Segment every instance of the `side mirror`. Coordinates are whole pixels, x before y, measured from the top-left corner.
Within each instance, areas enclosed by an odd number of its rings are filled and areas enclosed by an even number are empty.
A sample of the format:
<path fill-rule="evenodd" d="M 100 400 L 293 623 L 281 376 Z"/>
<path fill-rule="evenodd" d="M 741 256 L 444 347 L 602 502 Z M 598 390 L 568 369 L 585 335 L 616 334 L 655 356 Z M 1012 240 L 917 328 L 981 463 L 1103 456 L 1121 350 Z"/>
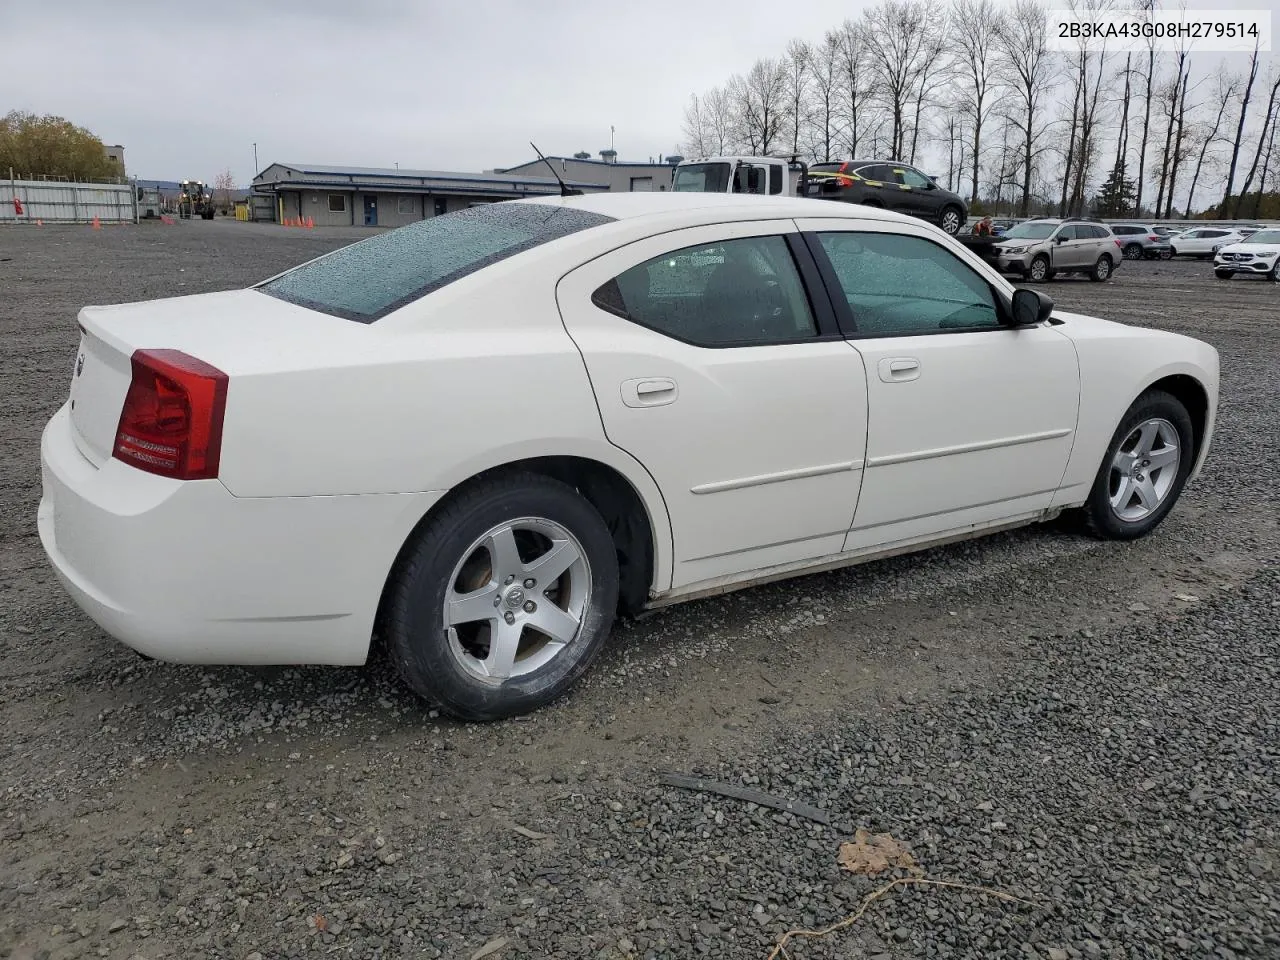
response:
<path fill-rule="evenodd" d="M 1022 287 L 1015 289 L 1012 300 L 1012 326 L 1016 328 L 1036 325 L 1049 319 L 1054 309 L 1054 302 L 1049 296 L 1037 290 Z"/>
<path fill-rule="evenodd" d="M 1055 242 L 1059 244 L 1066 242 L 1066 238 L 1065 234 L 1060 233 L 1055 236 Z"/>

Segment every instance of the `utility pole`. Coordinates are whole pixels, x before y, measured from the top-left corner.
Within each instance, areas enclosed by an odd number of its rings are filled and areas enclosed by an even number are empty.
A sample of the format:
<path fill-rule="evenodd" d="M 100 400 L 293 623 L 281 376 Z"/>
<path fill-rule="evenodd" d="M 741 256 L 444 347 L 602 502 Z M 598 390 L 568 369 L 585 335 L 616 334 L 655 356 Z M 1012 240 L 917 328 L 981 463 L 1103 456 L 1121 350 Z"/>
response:
<path fill-rule="evenodd" d="M 258 162 L 257 146 L 256 142 L 253 143 L 254 159 L 254 166 L 253 175 L 255 178 L 259 171 Z"/>

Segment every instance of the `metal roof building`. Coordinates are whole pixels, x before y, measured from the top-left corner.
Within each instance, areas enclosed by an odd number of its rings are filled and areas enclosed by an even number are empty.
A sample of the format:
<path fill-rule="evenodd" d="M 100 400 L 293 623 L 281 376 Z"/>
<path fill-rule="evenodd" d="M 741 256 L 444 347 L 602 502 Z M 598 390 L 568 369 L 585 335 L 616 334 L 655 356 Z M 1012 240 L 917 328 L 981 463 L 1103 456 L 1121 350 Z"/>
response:
<path fill-rule="evenodd" d="M 547 158 L 561 177 L 606 188 L 613 192 L 658 192 L 670 190 L 674 167 L 682 158 L 673 156 L 654 162 L 618 161 L 613 150 L 604 150 L 599 160 L 580 154 L 573 157 L 553 156 Z M 511 175 L 531 175 L 547 171 L 546 165 L 540 158 L 509 168 L 499 168 L 493 173 Z"/>
<path fill-rule="evenodd" d="M 530 196 L 557 195 L 561 189 L 554 177 L 519 174 L 474 173 L 388 168 L 349 167 L 309 164 L 273 163 L 256 176 L 251 187 L 256 198 L 255 219 L 268 220 L 310 219 L 316 226 L 399 226 L 473 205 Z M 570 186 L 588 193 L 605 191 L 608 187 L 594 182 L 567 182 Z"/>

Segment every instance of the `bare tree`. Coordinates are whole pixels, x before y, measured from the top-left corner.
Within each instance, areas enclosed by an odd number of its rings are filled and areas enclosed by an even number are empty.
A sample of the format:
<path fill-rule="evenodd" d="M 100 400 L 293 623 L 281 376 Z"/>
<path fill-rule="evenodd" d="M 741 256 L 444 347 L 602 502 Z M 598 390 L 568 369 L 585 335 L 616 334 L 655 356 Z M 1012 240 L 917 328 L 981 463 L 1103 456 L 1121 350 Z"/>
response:
<path fill-rule="evenodd" d="M 788 118 L 791 137 L 791 155 L 800 154 L 800 143 L 801 131 L 807 122 L 808 96 L 812 80 L 811 74 L 813 51 L 804 40 L 794 39 L 788 44 L 782 64 L 784 72 Z"/>
<path fill-rule="evenodd" d="M 1116 155 L 1112 170 L 1113 181 L 1118 184 L 1123 184 L 1126 178 L 1127 168 L 1128 136 L 1129 117 L 1131 98 L 1132 60 L 1132 52 L 1126 55 L 1125 67 L 1121 73 L 1124 82 L 1120 126 L 1117 136 Z"/>
<path fill-rule="evenodd" d="M 1005 114 L 1007 122 L 1016 129 L 1021 147 L 1022 186 L 1019 213 L 1024 217 L 1030 214 L 1034 164 L 1042 149 L 1041 143 L 1045 129 L 1044 103 L 1055 68 L 1055 57 L 1048 47 L 1047 32 L 1045 28 L 1047 9 L 1040 0 L 1016 0 L 1000 24 L 995 37 L 1000 59 L 1007 71 L 1004 79 L 1010 90 L 1010 107 Z"/>
<path fill-rule="evenodd" d="M 941 17 L 933 0 L 883 0 L 879 5 L 866 11 L 863 16 L 863 37 L 879 86 L 892 120 L 892 158 L 901 159 L 906 152 L 907 111 L 920 90 L 922 76 L 931 68 L 928 60 L 932 26 Z"/>
<path fill-rule="evenodd" d="M 1261 175 L 1259 181 L 1258 191 L 1255 197 L 1252 215 L 1256 220 L 1261 214 L 1261 208 L 1272 161 L 1273 152 L 1275 148 L 1277 136 L 1277 131 L 1280 127 L 1280 114 L 1272 118 L 1270 135 L 1267 139 L 1267 146 Z"/>
<path fill-rule="evenodd" d="M 1177 130 L 1169 167 L 1169 184 L 1165 210 L 1166 219 L 1172 218 L 1175 189 L 1179 172 L 1189 153 L 1185 139 L 1187 106 L 1190 76 L 1189 65 L 1181 77 L 1177 122 Z"/>
<path fill-rule="evenodd" d="M 935 94 L 938 88 L 950 82 L 954 74 L 952 60 L 946 56 L 949 36 L 949 14 L 940 12 L 936 14 L 927 13 L 922 42 L 921 69 L 917 80 L 908 162 L 915 164 L 920 134 L 923 125 L 926 104 L 932 106 L 936 101 Z"/>
<path fill-rule="evenodd" d="M 787 118 L 786 83 L 786 70 L 782 61 L 777 59 L 761 59 L 756 62 L 745 77 L 736 76 L 730 80 L 729 90 L 739 127 L 740 138 L 752 154 L 768 155 L 782 136 Z"/>
<path fill-rule="evenodd" d="M 1241 147 L 1243 139 L 1247 113 L 1249 107 L 1258 70 L 1260 45 L 1260 38 L 1255 44 L 1255 49 L 1252 55 L 1248 77 L 1241 100 L 1240 112 L 1232 148 L 1230 163 L 1225 185 L 1223 198 L 1220 208 L 1220 213 L 1226 216 L 1231 196 Z"/>
<path fill-rule="evenodd" d="M 1078 121 L 1078 136 L 1075 143 L 1074 164 L 1068 162 L 1066 172 L 1072 183 L 1069 211 L 1077 215 L 1083 212 L 1089 177 L 1097 154 L 1100 117 L 1101 93 L 1105 85 L 1106 66 L 1108 55 L 1104 44 L 1095 57 L 1082 43 L 1077 60 L 1079 100 Z M 1080 5 L 1088 13 L 1109 9 L 1112 0 L 1081 0 Z M 1072 8 L 1077 9 L 1076 0 L 1072 0 Z M 1096 75 L 1093 69 L 1096 63 Z"/>
<path fill-rule="evenodd" d="M 703 157 L 711 155 L 716 152 L 707 148 L 709 129 L 702 103 L 697 94 L 692 94 L 685 109 L 682 130 L 681 151 L 694 157 Z"/>
<path fill-rule="evenodd" d="M 1147 39 L 1146 70 L 1144 75 L 1144 109 L 1142 135 L 1137 161 L 1138 176 L 1135 194 L 1135 212 L 1141 215 L 1147 165 L 1147 155 L 1150 132 L 1151 113 L 1156 76 L 1155 37 Z M 1156 8 L 1158 0 L 1138 0 L 1137 9 L 1150 13 Z"/>
<path fill-rule="evenodd" d="M 215 176 L 213 184 L 214 188 L 214 202 L 225 212 L 231 208 L 231 194 L 236 188 L 236 181 L 231 170 L 227 168 Z"/>
<path fill-rule="evenodd" d="M 844 87 L 844 122 L 850 158 L 857 160 L 862 137 L 874 112 L 870 104 L 872 93 L 875 89 L 875 75 L 865 37 L 864 23 L 847 19 L 835 33 L 838 41 L 839 61 L 839 81 Z"/>
<path fill-rule="evenodd" d="M 733 112 L 733 105 L 725 88 L 715 87 L 700 98 L 696 95 L 692 96 L 685 111 L 681 149 L 691 156 L 701 157 L 725 154 L 731 149 L 735 124 Z"/>
<path fill-rule="evenodd" d="M 1225 68 L 1220 68 L 1216 77 L 1214 100 L 1219 105 L 1212 128 L 1203 132 L 1201 147 L 1193 173 L 1187 196 L 1185 211 L 1187 217 L 1191 218 L 1193 200 L 1206 156 L 1215 143 L 1220 142 L 1219 131 L 1224 117 L 1237 92 L 1239 79 L 1226 72 Z"/>
<path fill-rule="evenodd" d="M 982 157 L 982 134 L 997 82 L 997 38 L 1002 28 L 1002 13 L 991 0 L 958 0 L 951 19 L 950 37 L 958 64 L 958 73 L 963 79 L 959 93 L 959 105 L 971 122 L 973 139 L 972 150 L 974 158 Z M 979 163 L 974 163 L 969 201 L 977 201 L 979 188 Z"/>
<path fill-rule="evenodd" d="M 841 41 L 839 31 L 827 31 L 823 41 L 812 50 L 811 119 L 809 126 L 811 134 L 810 154 L 815 160 L 830 161 L 837 131 L 836 125 L 838 109 L 837 103 L 841 89 L 840 45 Z"/>
<path fill-rule="evenodd" d="M 1278 73 L 1270 92 L 1265 116 L 1259 136 L 1257 148 L 1248 174 L 1234 205 L 1233 216 L 1239 217 L 1244 198 L 1251 188 L 1254 177 L 1258 171 L 1260 159 L 1265 146 L 1269 140 L 1269 132 L 1275 117 L 1278 97 L 1280 97 L 1280 73 Z"/>
<path fill-rule="evenodd" d="M 1079 118 L 1083 79 L 1086 74 L 1086 52 L 1082 45 L 1078 56 L 1079 64 L 1074 77 L 1072 105 L 1068 128 L 1061 186 L 1061 195 L 1058 210 L 1059 216 L 1065 217 L 1068 212 L 1068 196 L 1070 188 L 1071 172 L 1075 160 L 1076 132 Z"/>

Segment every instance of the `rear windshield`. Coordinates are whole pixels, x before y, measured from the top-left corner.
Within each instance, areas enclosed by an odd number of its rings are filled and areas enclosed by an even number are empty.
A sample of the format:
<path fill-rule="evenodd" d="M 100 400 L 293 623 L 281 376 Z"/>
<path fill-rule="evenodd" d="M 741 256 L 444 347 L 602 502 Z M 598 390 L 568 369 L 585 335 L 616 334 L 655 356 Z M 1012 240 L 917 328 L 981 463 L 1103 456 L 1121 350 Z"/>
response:
<path fill-rule="evenodd" d="M 586 211 L 552 205 L 499 202 L 428 219 L 358 242 L 257 286 L 260 291 L 298 305 L 361 322 L 371 322 L 412 301 L 465 276 L 518 253 L 586 229 L 612 222 L 612 218 Z"/>

